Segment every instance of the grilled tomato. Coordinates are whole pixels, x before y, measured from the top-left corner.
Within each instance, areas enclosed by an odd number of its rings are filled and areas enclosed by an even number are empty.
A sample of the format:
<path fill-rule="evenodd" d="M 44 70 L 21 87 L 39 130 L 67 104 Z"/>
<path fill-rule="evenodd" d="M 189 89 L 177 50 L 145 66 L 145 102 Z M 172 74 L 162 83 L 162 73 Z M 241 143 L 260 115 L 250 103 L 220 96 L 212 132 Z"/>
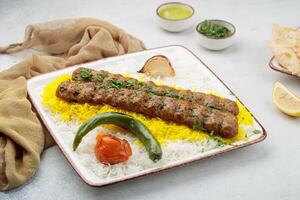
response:
<path fill-rule="evenodd" d="M 96 144 L 94 148 L 94 152 L 96 157 L 101 163 L 106 164 L 116 164 L 122 162 L 127 161 L 132 154 L 131 148 L 129 144 L 126 140 L 122 140 L 114 136 L 108 134 L 104 132 L 101 132 L 101 133 L 97 135 L 96 140 L 97 140 Z"/>

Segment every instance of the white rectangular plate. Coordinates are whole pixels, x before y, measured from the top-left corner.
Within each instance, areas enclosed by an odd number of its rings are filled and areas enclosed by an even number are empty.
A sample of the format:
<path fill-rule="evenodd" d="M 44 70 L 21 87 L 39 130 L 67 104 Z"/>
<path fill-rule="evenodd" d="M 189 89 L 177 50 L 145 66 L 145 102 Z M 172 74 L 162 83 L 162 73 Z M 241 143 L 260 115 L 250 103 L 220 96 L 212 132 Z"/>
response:
<path fill-rule="evenodd" d="M 179 86 L 192 89 L 196 88 L 197 90 L 205 92 L 213 91 L 223 96 L 233 100 L 236 98 L 229 88 L 198 58 L 189 50 L 181 46 L 168 46 L 120 56 L 108 58 L 60 70 L 35 77 L 28 81 L 28 89 L 29 95 L 42 120 L 47 127 L 62 151 L 73 167 L 85 182 L 92 186 L 103 186 L 119 182 L 157 172 L 182 165 L 213 156 L 236 149 L 237 149 L 262 141 L 266 136 L 266 132 L 259 122 L 255 119 L 253 126 L 262 132 L 250 137 L 248 141 L 237 142 L 236 144 L 207 151 L 185 159 L 165 165 L 116 178 L 105 180 L 101 180 L 95 177 L 91 171 L 79 161 L 75 154 L 72 150 L 71 146 L 65 143 L 58 129 L 57 124 L 53 123 L 50 115 L 41 104 L 41 97 L 40 97 L 43 87 L 62 74 L 71 74 L 74 70 L 80 66 L 88 67 L 99 70 L 102 69 L 117 73 L 129 73 L 136 77 L 137 71 L 141 68 L 146 60 L 151 57 L 159 54 L 167 56 L 170 60 L 176 72 L 176 81 L 170 77 L 163 80 L 157 80 L 153 79 L 153 81 L 162 81 L 167 84 Z"/>

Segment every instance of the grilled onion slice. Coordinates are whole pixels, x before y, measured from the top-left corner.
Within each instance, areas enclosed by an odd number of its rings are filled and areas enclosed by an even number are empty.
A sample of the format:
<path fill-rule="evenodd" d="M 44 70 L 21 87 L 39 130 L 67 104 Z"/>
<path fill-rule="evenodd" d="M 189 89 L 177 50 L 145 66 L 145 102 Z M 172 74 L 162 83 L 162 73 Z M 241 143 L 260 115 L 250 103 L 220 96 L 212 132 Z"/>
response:
<path fill-rule="evenodd" d="M 164 78 L 165 77 L 171 77 L 175 76 L 175 71 L 172 66 L 171 63 L 167 57 L 162 55 L 157 55 L 148 59 L 141 70 L 138 71 L 138 72 L 146 74 L 147 76 Z"/>

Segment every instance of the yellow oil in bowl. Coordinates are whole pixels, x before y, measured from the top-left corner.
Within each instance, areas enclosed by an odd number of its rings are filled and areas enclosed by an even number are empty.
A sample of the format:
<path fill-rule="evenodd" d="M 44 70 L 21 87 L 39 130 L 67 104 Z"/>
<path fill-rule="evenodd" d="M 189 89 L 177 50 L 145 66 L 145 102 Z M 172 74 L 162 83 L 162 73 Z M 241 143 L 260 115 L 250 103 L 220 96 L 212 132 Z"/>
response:
<path fill-rule="evenodd" d="M 189 7 L 183 4 L 171 4 L 163 6 L 159 9 L 158 14 L 162 17 L 166 19 L 173 20 L 180 20 L 188 18 L 193 15 L 193 10 Z"/>

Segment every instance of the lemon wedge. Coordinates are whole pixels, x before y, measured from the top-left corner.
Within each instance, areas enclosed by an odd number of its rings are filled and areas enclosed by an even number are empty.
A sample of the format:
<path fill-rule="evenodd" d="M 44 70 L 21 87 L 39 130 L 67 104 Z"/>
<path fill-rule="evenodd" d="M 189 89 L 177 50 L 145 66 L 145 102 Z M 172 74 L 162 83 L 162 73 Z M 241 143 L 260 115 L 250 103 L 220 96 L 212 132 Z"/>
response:
<path fill-rule="evenodd" d="M 300 116 L 300 98 L 298 97 L 287 89 L 285 86 L 278 82 L 276 82 L 273 87 L 273 102 L 278 108 L 280 110 L 284 113 L 291 116 Z"/>

